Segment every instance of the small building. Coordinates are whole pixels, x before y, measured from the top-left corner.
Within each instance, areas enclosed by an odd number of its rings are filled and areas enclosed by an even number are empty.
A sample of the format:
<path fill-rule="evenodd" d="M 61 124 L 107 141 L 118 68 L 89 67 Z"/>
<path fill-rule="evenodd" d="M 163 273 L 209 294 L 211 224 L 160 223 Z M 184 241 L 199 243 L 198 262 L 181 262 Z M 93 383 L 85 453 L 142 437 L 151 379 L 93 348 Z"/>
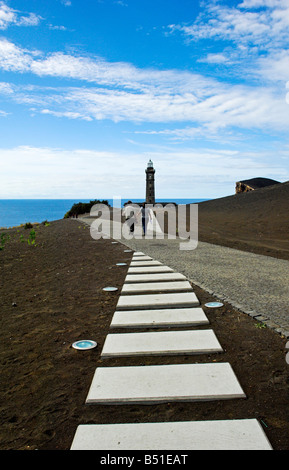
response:
<path fill-rule="evenodd" d="M 280 182 L 268 178 L 256 177 L 258 178 L 254 178 L 237 182 L 236 183 L 235 192 L 236 194 L 246 192 L 257 190 L 266 187 L 271 186 L 276 184 L 280 184 Z"/>

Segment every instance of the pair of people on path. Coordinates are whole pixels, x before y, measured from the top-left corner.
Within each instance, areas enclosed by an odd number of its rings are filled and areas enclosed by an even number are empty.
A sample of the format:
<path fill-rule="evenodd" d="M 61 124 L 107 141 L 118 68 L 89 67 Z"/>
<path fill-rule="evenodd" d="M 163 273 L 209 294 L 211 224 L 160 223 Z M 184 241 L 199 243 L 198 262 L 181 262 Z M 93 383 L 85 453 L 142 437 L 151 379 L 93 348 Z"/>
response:
<path fill-rule="evenodd" d="M 151 212 L 151 208 L 147 208 L 145 204 L 142 204 L 140 211 L 136 214 L 135 215 L 135 211 L 136 207 L 132 205 L 132 201 L 128 201 L 127 205 L 125 206 L 123 210 L 123 214 L 125 217 L 126 221 L 133 219 L 133 223 L 129 224 L 130 226 L 130 232 L 134 232 L 134 226 L 137 219 L 140 214 L 142 218 L 142 227 L 144 235 L 146 234 L 148 222 L 152 220 Z"/>

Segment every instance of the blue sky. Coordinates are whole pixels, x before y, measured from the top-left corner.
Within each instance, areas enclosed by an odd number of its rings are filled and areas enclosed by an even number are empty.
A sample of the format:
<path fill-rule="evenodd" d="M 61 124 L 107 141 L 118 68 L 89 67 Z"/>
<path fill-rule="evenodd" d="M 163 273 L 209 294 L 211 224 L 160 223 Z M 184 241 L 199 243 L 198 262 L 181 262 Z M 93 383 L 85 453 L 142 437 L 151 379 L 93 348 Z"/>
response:
<path fill-rule="evenodd" d="M 148 160 L 152 158 L 156 171 L 156 197 L 161 198 L 215 198 L 233 194 L 236 181 L 260 176 L 282 181 L 289 181 L 289 0 L 245 0 L 233 1 L 217 0 L 206 2 L 195 0 L 31 0 L 0 0 L 0 198 L 62 198 L 85 199 L 121 197 L 143 198 L 145 194 L 145 170 Z"/>

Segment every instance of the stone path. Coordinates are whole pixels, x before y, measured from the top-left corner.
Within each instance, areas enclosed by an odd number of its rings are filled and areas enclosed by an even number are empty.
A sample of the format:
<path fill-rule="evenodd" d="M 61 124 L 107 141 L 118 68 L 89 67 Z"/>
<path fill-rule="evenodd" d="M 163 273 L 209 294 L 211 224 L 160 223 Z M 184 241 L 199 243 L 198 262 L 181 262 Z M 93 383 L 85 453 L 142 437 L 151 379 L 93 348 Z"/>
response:
<path fill-rule="evenodd" d="M 246 398 L 229 363 L 211 363 L 207 364 L 183 364 L 121 367 L 101 367 L 97 368 L 85 403 L 104 404 L 152 404 L 170 402 L 202 401 L 239 398 Z"/>
<path fill-rule="evenodd" d="M 195 308 L 178 308 L 176 316 L 176 310 L 171 308 L 163 309 L 122 311 L 117 311 L 114 313 L 110 327 L 113 328 L 142 328 L 147 327 L 151 328 L 156 327 L 168 327 L 177 326 L 181 327 L 185 326 L 190 327 L 194 326 L 205 325 L 209 323 L 209 321 L 202 308 L 193 307 Z"/>
<path fill-rule="evenodd" d="M 138 274 L 130 275 L 128 274 L 126 278 L 126 285 L 129 283 L 143 282 L 147 283 L 152 282 L 173 281 L 186 280 L 185 276 L 179 273 L 171 272 L 163 273 L 159 272 L 158 274 L 157 271 L 154 275 L 153 273 L 147 274 Z"/>
<path fill-rule="evenodd" d="M 137 267 L 145 271 L 134 274 L 128 269 L 129 282 L 125 282 L 111 324 L 111 329 L 118 325 L 137 329 L 131 333 L 117 334 L 108 334 L 101 354 L 101 358 L 142 355 L 145 361 L 146 355 L 170 355 L 222 353 L 222 348 L 212 329 L 195 329 L 160 331 L 145 333 L 136 330 L 144 325 L 164 328 L 167 325 L 183 326 L 187 322 L 193 326 L 209 323 L 191 286 L 187 292 L 175 292 L 175 285 L 178 281 L 181 285 L 185 282 L 181 278 L 172 285 L 169 279 L 161 283 L 152 279 L 139 283 L 138 277 L 134 284 L 131 276 L 147 275 L 147 270 L 151 265 L 158 270 L 149 276 L 156 276 L 163 272 L 161 263 L 152 259 L 144 261 L 145 265 Z M 97 367 L 86 400 L 86 404 L 111 405 L 122 405 L 136 403 L 148 405 L 158 403 L 180 401 L 226 400 L 246 397 L 244 392 L 230 364 L 223 362 L 180 364 L 146 366 Z M 99 425 L 79 425 L 77 429 L 70 450 L 133 450 L 173 450 L 218 449 L 268 450 L 272 448 L 262 428 L 256 419 L 233 420 L 148 423 L 131 423 Z M 143 253 L 136 252 L 132 258 L 131 265 L 145 257 Z M 143 293 L 143 289 L 148 292 L 154 286 L 155 294 Z M 137 295 L 134 289 L 125 290 L 130 286 L 137 286 Z M 161 293 L 167 281 L 167 293 Z"/>
<path fill-rule="evenodd" d="M 289 338 L 289 261 L 242 251 L 222 246 L 200 242 L 195 250 L 183 251 L 179 249 L 180 239 L 143 239 L 121 240 L 130 248 L 136 250 L 143 250 L 148 255 L 184 275 L 188 280 L 214 295 L 222 301 L 226 301 L 239 310 L 266 324 L 266 326 Z"/>
<path fill-rule="evenodd" d="M 122 238 L 122 243 L 136 252 L 144 252 L 148 256 L 161 262 L 165 266 L 169 264 L 170 268 L 164 268 L 164 272 L 177 272 L 182 274 L 190 281 L 222 300 L 226 301 L 239 310 L 266 324 L 266 326 L 289 338 L 289 261 L 238 250 L 222 246 L 202 242 L 198 242 L 197 248 L 193 250 L 180 250 L 180 239 L 171 239 L 166 236 L 159 238 L 155 237 L 145 238 L 140 235 L 129 240 Z M 91 225 L 94 219 L 89 217 L 81 219 L 85 223 Z M 130 268 L 130 275 L 140 272 L 139 268 Z M 147 273 L 156 272 L 154 267 L 148 268 Z M 118 232 L 121 232 L 121 224 Z"/>
<path fill-rule="evenodd" d="M 188 281 L 178 281 L 176 282 L 154 282 L 140 283 L 136 282 L 136 283 L 125 284 L 121 292 L 122 295 L 129 294 L 134 294 L 158 292 L 184 292 L 191 291 L 192 287 Z"/>
<path fill-rule="evenodd" d="M 78 427 L 72 449 L 73 450 L 135 450 L 143 449 L 152 451 L 157 450 L 217 450 L 263 450 L 269 448 L 258 421 L 251 419 L 243 420 L 192 422 L 147 423 L 104 425 L 83 425 Z"/>
<path fill-rule="evenodd" d="M 214 353 L 223 351 L 213 331 L 209 329 L 205 330 L 169 331 L 137 333 L 109 334 L 105 341 L 101 355 L 102 358 L 108 357 L 135 356 L 155 355 L 188 354 L 199 354 Z"/>
<path fill-rule="evenodd" d="M 176 293 L 161 293 L 138 295 L 124 295 L 120 296 L 117 306 L 117 310 L 143 309 L 156 308 L 168 308 L 191 307 L 198 306 L 199 302 L 194 292 Z"/>

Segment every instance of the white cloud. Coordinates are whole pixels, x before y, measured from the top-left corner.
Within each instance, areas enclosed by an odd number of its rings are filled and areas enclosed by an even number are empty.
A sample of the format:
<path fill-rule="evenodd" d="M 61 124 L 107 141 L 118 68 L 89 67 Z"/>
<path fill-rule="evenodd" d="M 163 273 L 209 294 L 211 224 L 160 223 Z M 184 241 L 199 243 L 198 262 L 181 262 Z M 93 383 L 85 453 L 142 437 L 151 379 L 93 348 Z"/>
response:
<path fill-rule="evenodd" d="M 41 19 L 41 17 L 33 13 L 29 13 L 29 15 L 25 17 L 24 16 L 20 17 L 19 18 L 16 22 L 16 25 L 21 26 L 37 26 L 39 23 Z"/>
<path fill-rule="evenodd" d="M 238 49 L 240 45 L 257 46 L 258 50 L 271 50 L 274 48 L 283 47 L 287 48 L 289 39 L 289 4 L 288 0 L 245 0 L 237 6 L 228 6 L 213 2 L 206 2 L 204 10 L 198 17 L 195 22 L 190 25 L 173 24 L 168 27 L 172 32 L 176 31 L 180 31 L 193 42 L 202 39 L 211 39 L 233 41 Z"/>
<path fill-rule="evenodd" d="M 205 130 L 238 127 L 244 129 L 248 128 L 288 130 L 288 106 L 285 100 L 285 91 L 276 93 L 271 88 L 230 85 L 194 73 L 172 70 L 140 69 L 128 63 L 110 62 L 98 57 L 93 58 L 57 53 L 45 56 L 38 51 L 30 51 L 21 48 L 3 38 L 0 42 L 0 67 L 4 70 L 16 72 L 28 72 L 41 77 L 50 76 L 69 79 L 68 86 L 47 87 L 33 86 L 18 86 L 10 87 L 12 99 L 18 103 L 34 107 L 34 112 L 72 119 L 93 120 L 109 119 L 115 122 L 124 121 L 160 123 L 181 122 L 191 123 L 190 127 L 202 126 Z M 285 74 L 287 69 L 288 57 L 285 53 L 274 62 L 275 67 L 268 68 L 268 58 L 259 59 L 259 69 L 266 73 L 277 74 L 279 64 L 279 72 Z M 206 58 L 212 61 L 225 61 L 225 57 L 220 54 Z M 78 81 L 93 83 L 93 86 L 85 86 Z M 71 86 L 71 79 L 75 80 L 78 86 Z"/>
<path fill-rule="evenodd" d="M 13 88 L 11 84 L 4 82 L 0 82 L 0 93 L 4 95 L 8 95 L 13 93 Z"/>
<path fill-rule="evenodd" d="M 272 81 L 273 82 L 283 82 L 283 87 L 285 82 L 289 79 L 289 50 L 281 50 L 279 51 L 273 52 L 265 57 L 258 58 L 257 62 L 258 66 L 255 70 L 255 74 L 260 76 Z"/>
<path fill-rule="evenodd" d="M 230 62 L 230 58 L 223 53 L 209 53 L 205 58 L 201 58 L 197 61 L 201 62 L 205 62 L 213 64 L 223 64 L 229 62 Z"/>
<path fill-rule="evenodd" d="M 6 71 L 12 71 L 25 72 L 30 70 L 33 61 L 33 57 L 36 53 L 32 51 L 28 51 L 17 46 L 11 42 L 4 38 L 0 40 L 0 68 Z"/>
<path fill-rule="evenodd" d="M 80 119 L 88 121 L 92 121 L 92 118 L 89 117 L 77 112 L 73 112 L 65 111 L 64 112 L 58 111 L 52 111 L 48 109 L 42 109 L 41 112 L 43 114 L 49 114 L 58 117 L 65 117 L 69 119 Z"/>
<path fill-rule="evenodd" d="M 1 2 L 0 5 L 0 29 L 4 29 L 10 24 L 14 22 L 16 17 L 14 10 L 13 10 L 6 5 L 5 6 L 4 2 Z"/>
<path fill-rule="evenodd" d="M 284 8 L 288 7 L 288 0 L 243 0 L 243 2 L 239 4 L 239 8 L 247 8 L 251 9 L 263 7 L 276 8 Z"/>
<path fill-rule="evenodd" d="M 171 33 L 179 32 L 191 43 L 195 43 L 201 40 L 213 40 L 224 49 L 212 54 L 211 50 L 206 54 L 206 43 L 204 43 L 203 52 L 204 56 L 199 58 L 198 62 L 213 64 L 222 64 L 229 67 L 224 67 L 224 71 L 237 79 L 260 79 L 271 82 L 287 81 L 289 77 L 288 56 L 289 32 L 289 0 L 245 0 L 234 6 L 221 2 L 203 2 L 203 9 L 195 21 L 190 24 L 174 24 L 167 26 Z M 212 44 L 210 41 L 210 49 Z"/>
<path fill-rule="evenodd" d="M 250 129 L 288 131 L 289 124 L 288 113 L 288 106 L 285 99 L 286 89 L 281 99 L 271 91 L 264 88 L 257 88 L 242 86 L 225 87 L 221 84 L 214 82 L 211 89 L 206 86 L 199 86 L 198 93 L 162 92 L 156 92 L 153 87 L 148 91 L 137 93 L 119 89 L 112 89 L 101 87 L 61 87 L 11 86 L 3 84 L 0 88 L 0 92 L 18 104 L 27 105 L 32 109 L 33 113 L 38 113 L 71 119 L 92 120 L 101 120 L 108 119 L 116 122 L 125 121 L 143 123 L 186 123 L 186 130 L 160 131 L 164 134 L 187 138 L 192 134 L 191 128 L 196 127 L 199 135 L 212 135 L 216 138 L 220 130 L 233 128 Z M 187 132 L 189 122 L 190 131 Z"/>
<path fill-rule="evenodd" d="M 68 29 L 64 26 L 60 25 L 60 26 L 49 24 L 48 25 L 49 29 L 52 30 L 66 31 Z"/>
<path fill-rule="evenodd" d="M 140 69 L 131 64 L 122 62 L 109 62 L 100 57 L 96 57 L 92 58 L 59 53 L 48 54 L 45 58 L 39 51 L 30 51 L 19 47 L 6 39 L 0 39 L 0 68 L 11 71 L 28 72 L 41 76 L 61 77 L 69 79 L 82 80 L 88 82 L 92 82 L 100 86 L 120 87 L 126 90 L 141 91 L 149 91 L 153 90 L 157 93 L 172 92 L 177 92 L 184 93 L 193 91 L 198 95 L 199 89 L 210 88 L 214 86 L 213 80 L 204 77 L 200 75 L 187 72 L 180 72 L 172 70 Z"/>
<path fill-rule="evenodd" d="M 8 6 L 4 1 L 0 1 L 0 29 L 4 30 L 8 27 L 12 25 L 19 26 L 34 26 L 38 25 L 42 18 L 40 16 L 33 13 L 28 13 L 28 15 L 23 16 L 17 11 Z"/>
<path fill-rule="evenodd" d="M 24 146 L 7 149 L 0 148 L 1 169 L 0 178 L 0 198 L 7 198 L 13 194 L 13 198 L 55 198 L 75 198 L 76 194 L 80 198 L 112 198 L 115 194 L 125 197 L 145 197 L 145 182 L 144 169 L 149 157 L 153 159 L 156 170 L 156 186 L 158 197 L 193 197 L 213 197 L 217 194 L 224 195 L 233 194 L 236 178 L 243 179 L 255 176 L 274 177 L 278 180 L 285 180 L 289 178 L 280 165 L 272 161 L 268 164 L 264 163 L 264 154 L 234 151 L 229 151 L 225 149 L 185 149 L 177 151 L 166 149 L 155 151 L 139 153 L 119 152 L 107 152 L 85 149 L 66 150 L 66 149 Z M 172 173 L 171 168 L 172 160 L 177 162 Z M 168 186 L 170 190 L 168 195 Z"/>
<path fill-rule="evenodd" d="M 263 129 L 288 130 L 289 125 L 288 112 L 288 106 L 285 101 L 285 91 L 282 100 L 266 89 L 234 86 L 224 91 L 221 85 L 218 90 L 209 91 L 197 100 L 194 94 L 177 94 L 131 93 L 124 91 L 111 90 L 94 88 L 65 89 L 61 95 L 50 95 L 49 100 L 54 108 L 59 111 L 64 109 L 72 113 L 80 113 L 84 117 L 97 120 L 110 119 L 116 122 L 122 121 L 145 122 L 149 123 L 190 122 L 203 128 L 217 131 L 222 128 L 238 127 L 244 129 Z"/>

